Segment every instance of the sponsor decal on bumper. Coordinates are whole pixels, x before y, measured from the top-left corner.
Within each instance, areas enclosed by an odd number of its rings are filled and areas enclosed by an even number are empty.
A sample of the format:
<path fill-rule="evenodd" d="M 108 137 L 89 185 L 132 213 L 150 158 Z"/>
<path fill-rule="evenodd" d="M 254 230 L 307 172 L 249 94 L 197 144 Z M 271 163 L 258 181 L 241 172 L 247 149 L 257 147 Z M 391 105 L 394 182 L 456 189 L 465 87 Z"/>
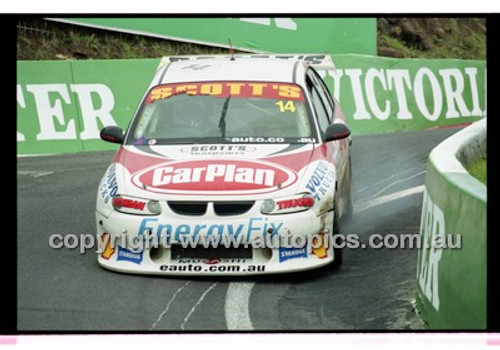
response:
<path fill-rule="evenodd" d="M 123 260 L 125 261 L 129 261 L 136 264 L 141 264 L 141 263 L 143 259 L 143 251 L 138 252 L 134 252 L 125 248 L 118 246 L 118 250 L 117 261 Z"/>
<path fill-rule="evenodd" d="M 98 224 L 98 232 L 115 232 L 111 236 L 116 243 L 115 250 L 112 254 L 109 247 L 103 247 L 108 260 L 100 254 L 99 264 L 109 269 L 123 272 L 145 274 L 195 275 L 199 274 L 230 275 L 265 274 L 305 270 L 324 265 L 333 259 L 333 255 L 326 249 L 315 249 L 309 251 L 312 247 L 312 237 L 322 230 L 321 221 L 313 212 L 306 211 L 284 216 L 263 217 L 253 216 L 242 218 L 211 221 L 205 218 L 194 219 L 161 217 L 141 217 L 114 212 L 107 218 L 97 213 L 98 223 L 101 219 L 104 224 Z M 223 258 L 216 255 L 197 258 L 172 256 L 168 250 L 174 245 L 185 244 L 187 249 L 203 246 L 206 240 L 208 249 L 216 248 L 211 243 L 216 242 L 218 247 L 228 244 L 227 248 L 253 248 L 253 258 Z M 155 248 L 154 244 L 148 246 L 146 242 L 154 242 L 157 237 L 161 248 L 151 256 L 148 249 Z M 138 253 L 137 246 L 144 247 L 143 253 Z M 296 237 L 303 237 L 299 240 L 291 239 Z M 227 242 L 222 238 L 228 237 Z"/>
<path fill-rule="evenodd" d="M 160 271 L 165 272 L 187 272 L 220 273 L 251 273 L 266 272 L 266 265 L 244 265 L 246 266 L 238 265 L 221 265 L 217 264 L 202 266 L 203 265 L 185 264 L 171 264 L 169 265 L 165 264 L 160 266 Z"/>
<path fill-rule="evenodd" d="M 290 259 L 303 258 L 307 258 L 308 256 L 306 246 L 305 246 L 301 248 L 294 248 L 280 247 L 279 250 L 279 261 L 280 263 Z"/>
<path fill-rule="evenodd" d="M 111 243 L 110 236 L 108 233 L 104 233 L 101 237 L 103 243 L 105 243 L 104 249 L 103 250 L 101 254 L 101 257 L 104 259 L 109 260 L 112 255 L 114 254 L 115 250 Z"/>

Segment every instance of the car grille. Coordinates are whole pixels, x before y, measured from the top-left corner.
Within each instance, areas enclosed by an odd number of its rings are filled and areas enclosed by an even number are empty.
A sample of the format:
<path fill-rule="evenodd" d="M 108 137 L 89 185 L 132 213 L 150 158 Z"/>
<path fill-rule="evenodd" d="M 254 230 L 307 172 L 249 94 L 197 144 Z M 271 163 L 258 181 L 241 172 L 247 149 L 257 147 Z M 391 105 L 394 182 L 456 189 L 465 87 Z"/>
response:
<path fill-rule="evenodd" d="M 172 245 L 171 250 L 171 259 L 188 259 L 186 258 L 194 259 L 232 259 L 236 258 L 245 259 L 252 259 L 252 248 L 250 247 L 227 248 L 223 246 L 215 247 L 217 248 L 210 247 L 206 248 L 202 246 L 184 248 L 180 245 Z"/>
<path fill-rule="evenodd" d="M 217 216 L 222 216 L 240 215 L 249 211 L 253 206 L 255 202 L 253 201 L 235 201 L 231 202 L 214 202 L 214 210 Z"/>
<path fill-rule="evenodd" d="M 253 206 L 255 202 L 253 201 L 226 201 L 222 202 L 213 202 L 214 211 L 217 216 L 225 216 L 240 215 L 245 213 L 249 211 Z M 192 216 L 200 216 L 206 214 L 208 202 L 172 201 L 168 201 L 167 203 L 171 210 L 177 214 L 181 215 Z"/>
<path fill-rule="evenodd" d="M 189 202 L 181 201 L 183 202 L 168 201 L 168 205 L 173 212 L 180 215 L 196 216 L 200 216 L 205 214 L 207 209 L 207 202 Z"/>

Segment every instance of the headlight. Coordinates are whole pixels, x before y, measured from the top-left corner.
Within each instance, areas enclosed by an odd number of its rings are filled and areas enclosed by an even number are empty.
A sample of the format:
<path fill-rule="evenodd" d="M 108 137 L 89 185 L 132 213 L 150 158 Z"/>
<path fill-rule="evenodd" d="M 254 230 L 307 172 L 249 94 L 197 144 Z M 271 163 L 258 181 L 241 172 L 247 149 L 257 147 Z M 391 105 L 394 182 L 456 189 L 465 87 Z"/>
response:
<path fill-rule="evenodd" d="M 275 201 L 272 199 L 268 199 L 264 200 L 261 206 L 261 213 L 265 214 L 269 214 L 273 212 L 276 206 Z"/>
<path fill-rule="evenodd" d="M 161 213 L 161 208 L 160 203 L 156 201 L 150 200 L 147 204 L 147 209 L 153 214 L 157 215 Z"/>
<path fill-rule="evenodd" d="M 308 193 L 304 193 L 306 194 L 301 194 L 290 197 L 286 197 L 274 200 L 272 199 L 268 199 L 264 200 L 261 206 L 261 214 L 281 214 L 298 212 L 307 210 L 314 206 L 314 197 Z"/>
<path fill-rule="evenodd" d="M 161 207 L 158 201 L 122 196 L 124 195 L 117 195 L 113 197 L 112 204 L 113 207 L 116 211 L 130 214 L 143 215 L 157 215 L 161 213 Z"/>

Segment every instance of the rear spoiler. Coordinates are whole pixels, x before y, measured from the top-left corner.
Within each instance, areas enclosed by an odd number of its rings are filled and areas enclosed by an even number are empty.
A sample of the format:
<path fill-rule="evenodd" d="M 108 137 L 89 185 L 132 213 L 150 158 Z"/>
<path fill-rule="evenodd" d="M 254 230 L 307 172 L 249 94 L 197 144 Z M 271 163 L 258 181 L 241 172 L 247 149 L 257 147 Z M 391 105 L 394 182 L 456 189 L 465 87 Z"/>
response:
<path fill-rule="evenodd" d="M 166 64 L 177 61 L 186 60 L 191 60 L 195 61 L 199 60 L 215 58 L 229 58 L 234 57 L 235 59 L 242 58 L 246 59 L 259 58 L 274 58 L 285 59 L 300 60 L 312 65 L 315 69 L 320 70 L 335 71 L 335 66 L 330 55 L 326 54 L 236 54 L 232 55 L 224 54 L 217 54 L 215 55 L 195 55 L 173 56 L 166 56 L 162 57 L 157 69 L 159 69 Z"/>

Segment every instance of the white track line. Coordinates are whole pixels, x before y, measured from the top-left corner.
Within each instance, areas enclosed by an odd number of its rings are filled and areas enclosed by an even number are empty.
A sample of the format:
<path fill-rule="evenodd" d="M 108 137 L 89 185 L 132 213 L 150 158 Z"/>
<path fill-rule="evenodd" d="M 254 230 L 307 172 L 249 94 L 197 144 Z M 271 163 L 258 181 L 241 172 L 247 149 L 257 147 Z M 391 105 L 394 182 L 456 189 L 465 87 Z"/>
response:
<path fill-rule="evenodd" d="M 180 327 L 181 330 L 184 330 L 185 328 L 186 323 L 188 322 L 191 316 L 194 312 L 204 299 L 207 294 L 214 288 L 216 287 L 217 283 L 216 281 L 215 283 L 210 286 L 201 296 L 186 316 L 183 322 Z"/>
<path fill-rule="evenodd" d="M 51 171 L 47 172 L 33 171 L 24 171 L 18 170 L 17 173 L 19 175 L 30 175 L 34 178 L 36 178 L 53 174 L 55 172 Z"/>
<path fill-rule="evenodd" d="M 229 330 L 254 330 L 249 313 L 249 301 L 251 292 L 255 282 L 242 282 L 240 283 L 229 283 L 226 296 L 225 309 L 225 313 L 227 328 Z"/>
<path fill-rule="evenodd" d="M 409 177 L 398 180 L 386 186 L 371 196 L 367 198 L 362 200 L 369 200 L 375 198 L 382 193 L 388 189 L 399 183 L 412 179 L 422 174 L 424 174 L 426 173 L 425 169 L 424 171 L 419 172 Z"/>
<path fill-rule="evenodd" d="M 159 316 L 158 318 L 149 329 L 149 330 L 153 330 L 162 319 L 163 317 L 168 311 L 171 305 L 174 301 L 179 293 L 186 287 L 190 284 L 191 281 L 188 281 L 178 289 L 177 290 L 167 304 L 166 308 L 163 311 Z"/>
<path fill-rule="evenodd" d="M 363 211 L 379 205 L 411 195 L 421 193 L 424 191 L 425 187 L 424 185 L 420 185 L 415 187 L 404 190 L 370 200 L 364 202 L 359 205 L 357 205 L 354 211 L 356 214 Z"/>
<path fill-rule="evenodd" d="M 388 177 L 389 178 L 384 178 L 368 185 L 362 188 L 358 189 L 355 193 L 359 193 L 363 192 L 367 189 L 373 188 L 373 187 L 386 182 L 390 182 L 391 180 L 396 178 L 402 176 L 407 173 L 414 173 L 418 168 L 422 168 L 422 165 L 420 165 L 410 168 L 409 168 L 399 173 L 394 174 Z M 425 171 L 425 166 L 424 169 Z"/>

